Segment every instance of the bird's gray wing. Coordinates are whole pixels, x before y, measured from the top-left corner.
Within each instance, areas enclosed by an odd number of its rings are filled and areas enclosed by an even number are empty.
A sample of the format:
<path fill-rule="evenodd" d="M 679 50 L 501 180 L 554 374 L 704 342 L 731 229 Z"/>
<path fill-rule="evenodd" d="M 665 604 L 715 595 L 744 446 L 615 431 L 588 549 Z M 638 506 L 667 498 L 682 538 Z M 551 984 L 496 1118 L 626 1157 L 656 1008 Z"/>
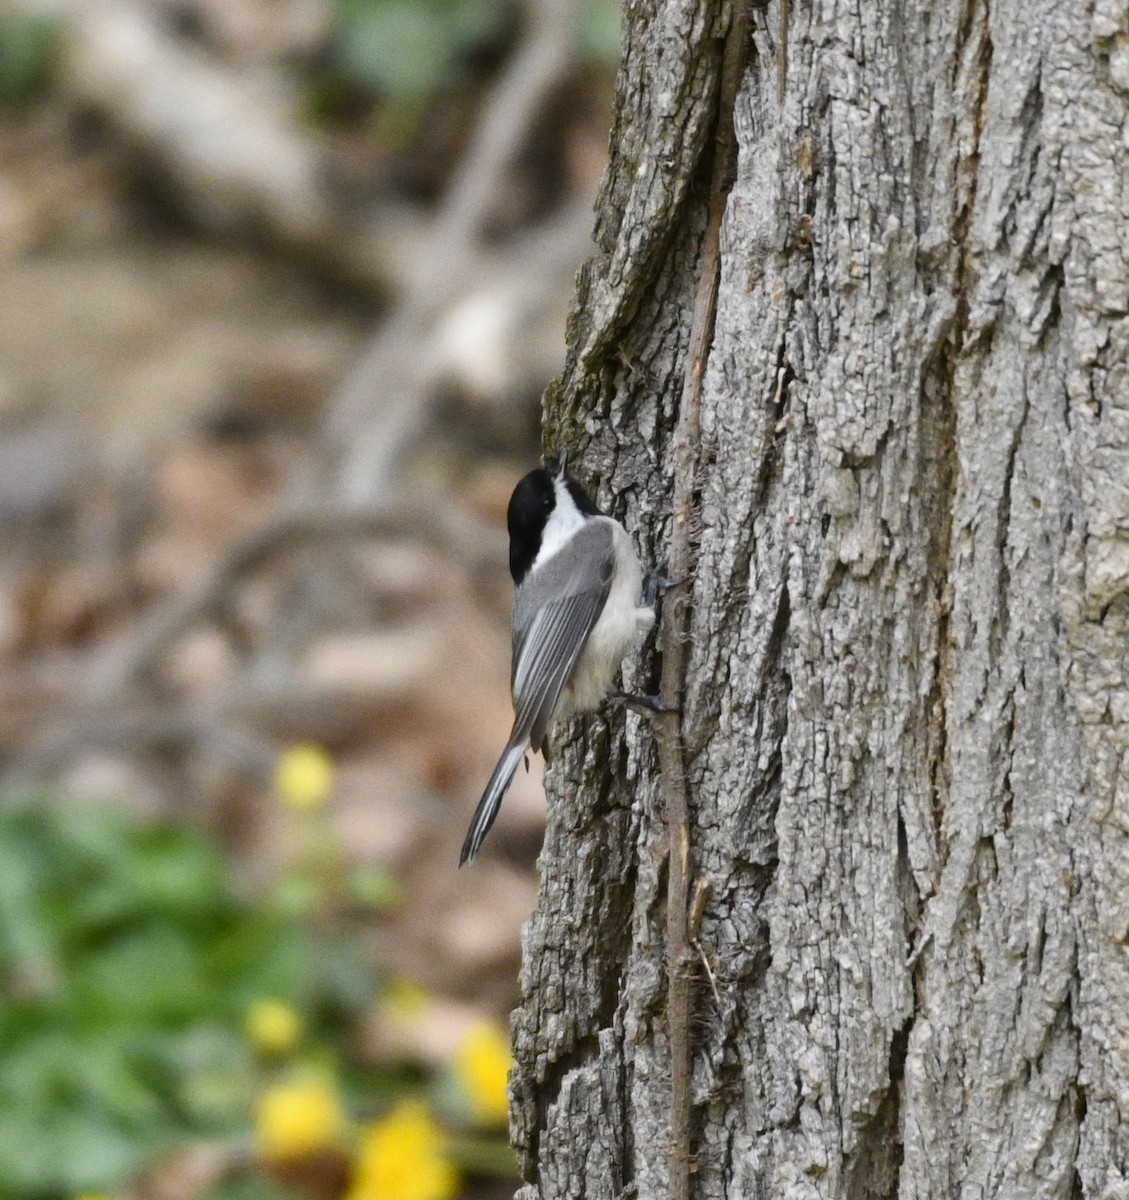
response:
<path fill-rule="evenodd" d="M 568 543 L 526 579 L 515 594 L 513 659 L 511 680 L 515 717 L 511 741 L 528 736 L 533 750 L 539 750 L 561 693 L 608 598 L 615 560 L 611 522 L 589 520 Z"/>

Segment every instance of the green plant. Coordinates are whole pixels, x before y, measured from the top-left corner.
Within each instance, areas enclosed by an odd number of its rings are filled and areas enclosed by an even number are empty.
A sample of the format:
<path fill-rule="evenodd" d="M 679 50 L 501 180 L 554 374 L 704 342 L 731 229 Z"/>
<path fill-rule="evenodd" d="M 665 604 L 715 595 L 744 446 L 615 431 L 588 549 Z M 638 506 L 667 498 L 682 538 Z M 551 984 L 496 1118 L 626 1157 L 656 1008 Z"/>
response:
<path fill-rule="evenodd" d="M 224 859 L 200 833 L 180 825 L 140 823 L 111 806 L 59 806 L 43 802 L 0 809 L 0 1038 L 0 1194 L 37 1200 L 120 1187 L 146 1164 L 188 1137 L 245 1135 L 260 1073 L 242 1027 L 250 1004 L 263 997 L 276 998 L 302 1013 L 312 1030 L 327 1033 L 370 1001 L 376 985 L 364 956 L 342 931 L 313 930 L 309 922 L 267 903 L 239 897 Z"/>
<path fill-rule="evenodd" d="M 470 51 L 496 37 L 509 15 L 505 6 L 493 0 L 338 0 L 336 7 L 336 48 L 343 69 L 358 82 L 373 87 L 398 102 L 415 102 L 431 95 L 441 86 L 458 83 L 461 61 Z"/>
<path fill-rule="evenodd" d="M 13 15 L 0 17 L 0 106 L 12 106 L 26 103 L 35 97 L 46 84 L 56 55 L 58 32 L 55 22 L 47 16 L 31 14 Z"/>

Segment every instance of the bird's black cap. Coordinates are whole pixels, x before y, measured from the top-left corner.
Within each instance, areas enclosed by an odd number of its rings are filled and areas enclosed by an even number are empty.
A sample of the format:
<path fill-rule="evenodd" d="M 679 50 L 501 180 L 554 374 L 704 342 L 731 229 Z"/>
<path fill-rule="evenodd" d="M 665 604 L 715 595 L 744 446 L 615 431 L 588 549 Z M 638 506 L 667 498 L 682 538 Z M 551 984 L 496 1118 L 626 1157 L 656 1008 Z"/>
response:
<path fill-rule="evenodd" d="M 585 516 L 603 515 L 601 511 L 581 485 L 566 472 L 564 455 L 560 455 L 551 460 L 546 468 L 535 468 L 520 480 L 512 493 L 507 512 L 507 524 L 510 540 L 509 565 L 515 585 L 520 584 L 531 568 L 539 552 L 545 527 L 556 504 L 555 479 L 562 478 L 576 508 Z"/>
<path fill-rule="evenodd" d="M 547 469 L 537 468 L 524 476 L 517 484 L 510 498 L 507 513 L 507 526 L 510 540 L 509 563 L 515 586 L 519 584 L 530 569 L 540 549 L 543 531 L 555 504 L 554 478 Z"/>

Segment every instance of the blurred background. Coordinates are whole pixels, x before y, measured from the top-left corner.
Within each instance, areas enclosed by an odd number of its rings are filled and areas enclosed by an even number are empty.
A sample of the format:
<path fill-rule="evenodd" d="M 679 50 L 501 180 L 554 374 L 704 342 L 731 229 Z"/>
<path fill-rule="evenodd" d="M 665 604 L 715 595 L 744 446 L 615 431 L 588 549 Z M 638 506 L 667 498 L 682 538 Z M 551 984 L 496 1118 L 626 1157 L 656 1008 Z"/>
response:
<path fill-rule="evenodd" d="M 468 871 L 455 869 L 465 827 L 510 726 L 506 504 L 513 484 L 539 457 L 540 392 L 563 364 L 565 314 L 588 243 L 610 121 L 620 16 L 611 0 L 0 0 L 0 1198 L 424 1200 L 512 1196 L 516 1180 L 504 1128 L 509 1008 L 515 999 L 521 925 L 533 907 L 544 810 L 539 761 L 518 777 L 482 858 Z"/>

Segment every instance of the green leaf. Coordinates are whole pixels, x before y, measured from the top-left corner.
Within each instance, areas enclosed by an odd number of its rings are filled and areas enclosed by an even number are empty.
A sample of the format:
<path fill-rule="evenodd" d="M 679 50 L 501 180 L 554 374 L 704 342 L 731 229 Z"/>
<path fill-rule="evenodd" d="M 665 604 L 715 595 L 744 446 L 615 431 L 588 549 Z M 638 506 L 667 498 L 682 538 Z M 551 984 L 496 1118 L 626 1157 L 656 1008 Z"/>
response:
<path fill-rule="evenodd" d="M 359 82 L 382 91 L 400 105 L 431 96 L 441 87 L 457 83 L 460 63 L 473 49 L 498 35 L 508 14 L 506 6 L 490 0 L 344 0 L 338 4 L 337 55 L 344 70 Z"/>
<path fill-rule="evenodd" d="M 615 66 L 619 61 L 621 34 L 621 9 L 616 0 L 588 0 L 581 12 L 579 34 L 579 50 L 581 58 L 588 62 L 606 66 Z"/>
<path fill-rule="evenodd" d="M 184 932 L 172 926 L 155 923 L 142 929 L 125 934 L 87 960 L 72 982 L 76 997 L 96 1020 L 178 1025 L 207 1010 L 212 998 L 199 953 Z"/>
<path fill-rule="evenodd" d="M 323 1003 L 334 1016 L 352 1017 L 363 1012 L 371 1005 L 378 986 L 377 974 L 368 956 L 362 953 L 358 945 L 343 937 L 322 942 L 318 947 L 316 963 Z"/>
<path fill-rule="evenodd" d="M 389 0 L 354 18 L 340 48 L 345 68 L 361 81 L 380 88 L 400 99 L 431 93 L 450 74 L 454 49 L 441 15 L 429 7 L 410 0 Z"/>
<path fill-rule="evenodd" d="M 0 23 L 0 104 L 18 105 L 28 102 L 45 86 L 56 55 L 58 40 L 57 23 L 49 16 L 30 13 L 5 17 Z"/>
<path fill-rule="evenodd" d="M 226 995 L 231 1021 L 241 1024 L 250 1004 L 265 997 L 280 1000 L 300 1009 L 308 1006 L 317 982 L 314 975 L 316 955 L 308 930 L 270 915 L 257 913 L 248 915 L 215 940 L 208 948 L 209 972 L 215 986 Z"/>
<path fill-rule="evenodd" d="M 228 864 L 197 830 L 143 822 L 106 806 L 35 803 L 0 808 L 0 1095 L 0 1197 L 46 1200 L 77 1192 L 121 1190 L 156 1155 L 191 1136 L 248 1136 L 255 1091 L 262 1081 L 242 1028 L 251 1001 L 275 997 L 317 1017 L 323 1040 L 310 1043 L 306 1052 L 336 1066 L 337 1046 L 352 1016 L 370 1001 L 375 982 L 365 946 L 306 914 L 281 912 L 272 902 L 239 900 Z"/>
<path fill-rule="evenodd" d="M 220 1027 L 202 1027 L 191 1031 L 179 1039 L 174 1055 L 177 1066 L 175 1092 L 179 1107 L 195 1127 L 217 1133 L 235 1131 L 246 1122 L 253 1105 L 257 1081 L 249 1051 L 242 1038 Z"/>
<path fill-rule="evenodd" d="M 108 1119 L 92 1111 L 64 1115 L 47 1123 L 45 1140 L 53 1146 L 52 1161 L 47 1173 L 49 1182 L 63 1191 L 74 1193 L 93 1190 L 106 1191 L 122 1187 L 160 1149 L 170 1144 L 168 1136 L 139 1139 L 136 1132 L 124 1132 Z"/>
<path fill-rule="evenodd" d="M 403 899 L 403 888 L 398 878 L 390 871 L 384 868 L 373 866 L 358 866 L 351 871 L 348 882 L 350 899 L 355 903 L 365 908 L 381 912 L 389 911 L 399 907 Z"/>
<path fill-rule="evenodd" d="M 301 1200 L 301 1194 L 281 1187 L 273 1182 L 261 1178 L 248 1176 L 225 1181 L 208 1191 L 201 1200 Z"/>
<path fill-rule="evenodd" d="M 54 963 L 59 947 L 58 929 L 53 929 L 49 914 L 41 904 L 39 856 L 14 829 L 11 840 L 0 834 L 0 971 L 10 979 L 8 987 L 33 987 L 46 976 L 54 975 Z"/>

